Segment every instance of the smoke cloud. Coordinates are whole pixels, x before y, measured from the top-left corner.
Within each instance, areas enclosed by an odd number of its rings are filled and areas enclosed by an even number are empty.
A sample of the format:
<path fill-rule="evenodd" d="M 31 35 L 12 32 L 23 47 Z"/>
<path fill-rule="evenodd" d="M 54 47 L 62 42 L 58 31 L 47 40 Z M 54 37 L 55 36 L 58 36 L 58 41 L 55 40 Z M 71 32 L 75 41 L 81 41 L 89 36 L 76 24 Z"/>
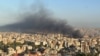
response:
<path fill-rule="evenodd" d="M 74 30 L 72 26 L 71 28 L 71 26 L 67 24 L 67 22 L 63 20 L 55 19 L 55 17 L 54 17 L 50 14 L 48 10 L 47 11 L 44 7 L 40 7 L 39 9 L 34 11 L 32 8 L 29 10 L 25 12 L 19 17 L 21 20 L 19 22 L 12 24 L 4 26 L 3 29 L 5 28 L 10 30 L 11 31 L 17 31 L 18 33 L 18 31 L 26 33 L 32 33 L 36 32 L 47 33 L 59 33 L 70 36 L 71 37 L 82 37 L 82 36 L 79 31 L 80 30 Z"/>

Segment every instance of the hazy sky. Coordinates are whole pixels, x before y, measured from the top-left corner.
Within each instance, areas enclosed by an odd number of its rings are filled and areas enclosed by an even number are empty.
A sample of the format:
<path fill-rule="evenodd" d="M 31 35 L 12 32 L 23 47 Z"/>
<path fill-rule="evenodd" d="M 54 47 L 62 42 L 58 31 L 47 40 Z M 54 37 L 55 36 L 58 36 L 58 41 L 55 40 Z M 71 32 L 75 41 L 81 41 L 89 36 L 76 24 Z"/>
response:
<path fill-rule="evenodd" d="M 56 14 L 56 17 L 59 17 L 67 21 L 69 21 L 67 22 L 73 26 L 80 27 L 100 27 L 99 23 L 100 25 L 100 0 L 40 0 L 44 3 L 45 7 L 46 7 L 54 13 L 55 16 Z M 23 5 L 27 5 L 25 6 L 31 5 L 31 4 L 36 2 L 37 3 L 38 3 L 37 0 L 0 0 L 0 25 L 3 25 L 14 22 L 18 19 L 14 19 L 16 18 L 15 14 L 16 15 L 15 13 L 19 12 L 20 9 L 19 8 L 23 9 Z"/>

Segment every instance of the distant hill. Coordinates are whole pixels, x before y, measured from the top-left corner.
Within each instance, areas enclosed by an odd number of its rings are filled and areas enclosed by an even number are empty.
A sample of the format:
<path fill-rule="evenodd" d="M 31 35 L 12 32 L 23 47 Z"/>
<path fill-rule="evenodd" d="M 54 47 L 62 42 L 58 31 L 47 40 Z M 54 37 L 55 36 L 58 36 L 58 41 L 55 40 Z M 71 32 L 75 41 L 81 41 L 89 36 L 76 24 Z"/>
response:
<path fill-rule="evenodd" d="M 100 28 L 78 28 L 80 31 L 84 36 L 93 37 L 100 37 Z"/>

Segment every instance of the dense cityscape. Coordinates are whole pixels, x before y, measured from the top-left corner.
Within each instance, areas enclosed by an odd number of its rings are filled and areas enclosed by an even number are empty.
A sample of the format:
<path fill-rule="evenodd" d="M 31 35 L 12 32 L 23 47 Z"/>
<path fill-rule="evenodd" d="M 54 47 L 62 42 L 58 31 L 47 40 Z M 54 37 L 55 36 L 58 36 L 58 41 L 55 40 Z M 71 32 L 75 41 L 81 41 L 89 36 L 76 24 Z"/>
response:
<path fill-rule="evenodd" d="M 100 0 L 0 0 L 0 56 L 100 56 L 100 17 Z"/>
<path fill-rule="evenodd" d="M 0 56 L 100 56 L 100 37 L 90 38 L 72 38 L 65 36 L 64 36 L 61 34 L 43 34 L 39 33 L 29 34 L 23 33 L 7 32 L 0 32 Z"/>

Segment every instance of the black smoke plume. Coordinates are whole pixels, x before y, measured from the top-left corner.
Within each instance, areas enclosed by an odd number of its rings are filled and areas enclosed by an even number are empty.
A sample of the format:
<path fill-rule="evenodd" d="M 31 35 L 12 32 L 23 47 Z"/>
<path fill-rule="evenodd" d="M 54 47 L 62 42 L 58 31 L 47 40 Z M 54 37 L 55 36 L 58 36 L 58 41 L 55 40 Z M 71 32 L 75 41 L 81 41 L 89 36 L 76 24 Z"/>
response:
<path fill-rule="evenodd" d="M 59 33 L 70 36 L 71 37 L 82 37 L 82 36 L 78 30 L 74 30 L 73 27 L 72 27 L 65 22 L 67 21 L 56 19 L 49 13 L 50 12 L 46 10 L 46 9 L 42 7 L 40 8 L 36 11 L 35 11 L 31 9 L 31 10 L 26 12 L 22 14 L 23 15 L 18 18 L 21 18 L 21 21 L 17 22 L 17 23 L 4 26 L 3 28 L 9 29 L 11 31 L 18 31 L 26 33 L 40 32 L 45 33 Z"/>

